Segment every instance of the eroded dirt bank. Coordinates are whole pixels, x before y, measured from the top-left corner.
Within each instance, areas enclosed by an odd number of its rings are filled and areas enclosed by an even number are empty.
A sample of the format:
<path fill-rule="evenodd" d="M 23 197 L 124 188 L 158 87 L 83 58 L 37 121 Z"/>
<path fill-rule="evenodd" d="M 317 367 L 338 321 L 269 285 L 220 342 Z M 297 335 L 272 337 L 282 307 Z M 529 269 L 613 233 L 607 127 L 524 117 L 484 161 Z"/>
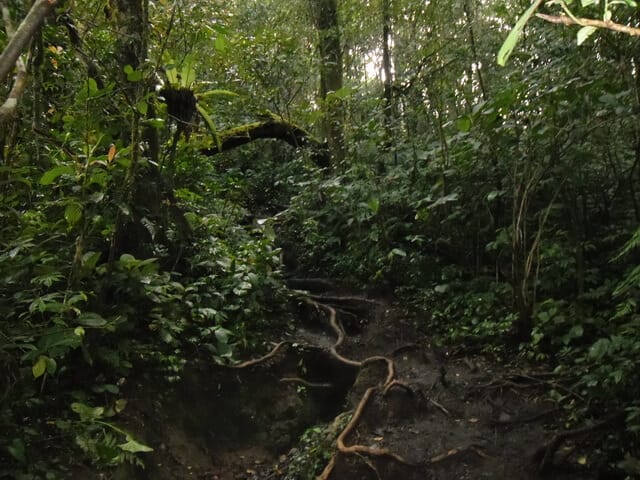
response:
<path fill-rule="evenodd" d="M 273 349 L 263 357 L 249 360 L 233 367 L 191 368 L 177 389 L 139 397 L 136 408 L 140 413 L 136 427 L 155 448 L 144 471 L 122 471 L 122 478 L 238 480 L 243 479 L 399 479 L 455 479 L 598 478 L 580 448 L 586 435 L 556 437 L 563 420 L 557 407 L 543 398 L 549 387 L 560 388 L 550 372 L 501 366 L 479 356 L 465 356 L 464 350 L 433 349 L 425 333 L 419 334 L 395 303 L 343 290 L 332 290 L 310 283 L 311 297 L 302 303 L 300 326 L 294 334 L 273 338 Z"/>

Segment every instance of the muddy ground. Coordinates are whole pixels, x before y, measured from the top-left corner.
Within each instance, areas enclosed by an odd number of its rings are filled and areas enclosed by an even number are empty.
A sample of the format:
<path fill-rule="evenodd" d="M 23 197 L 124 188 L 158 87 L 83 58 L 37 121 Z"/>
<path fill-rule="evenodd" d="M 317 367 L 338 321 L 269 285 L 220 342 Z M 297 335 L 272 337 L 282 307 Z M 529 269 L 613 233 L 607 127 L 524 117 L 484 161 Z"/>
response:
<path fill-rule="evenodd" d="M 433 349 L 428 334 L 419 331 L 394 300 L 376 298 L 311 282 L 312 300 L 301 300 L 301 320 L 296 332 L 274 338 L 270 355 L 232 368 L 213 366 L 189 368 L 176 390 L 163 390 L 151 395 L 143 389 L 134 401 L 132 426 L 155 449 L 148 459 L 145 471 L 120 471 L 120 478 L 236 480 L 299 479 L 432 479 L 597 479 L 583 436 L 555 437 L 564 429 L 562 412 L 545 397 L 550 388 L 562 388 L 551 373 L 544 370 L 497 363 L 482 356 L 467 354 L 463 348 Z"/>

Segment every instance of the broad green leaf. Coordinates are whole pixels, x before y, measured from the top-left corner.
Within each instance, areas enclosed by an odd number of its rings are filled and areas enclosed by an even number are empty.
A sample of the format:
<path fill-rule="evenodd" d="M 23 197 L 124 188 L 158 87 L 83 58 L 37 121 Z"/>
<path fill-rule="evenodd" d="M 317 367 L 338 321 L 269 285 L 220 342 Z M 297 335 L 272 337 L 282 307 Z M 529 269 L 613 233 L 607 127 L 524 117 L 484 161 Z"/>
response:
<path fill-rule="evenodd" d="M 175 63 L 171 62 L 164 67 L 165 74 L 167 78 L 168 83 L 172 85 L 178 85 L 179 83 L 179 77 L 177 69 Z"/>
<path fill-rule="evenodd" d="M 590 26 L 584 26 L 578 31 L 577 36 L 577 45 L 579 46 L 583 44 L 597 29 L 596 27 Z"/>
<path fill-rule="evenodd" d="M 136 109 L 140 114 L 145 115 L 147 114 L 148 108 L 148 104 L 146 100 L 140 100 L 136 105 Z"/>
<path fill-rule="evenodd" d="M 49 375 L 54 375 L 57 369 L 57 362 L 52 358 L 47 357 L 46 362 L 46 370 Z"/>
<path fill-rule="evenodd" d="M 71 409 L 80 416 L 81 420 L 86 421 L 90 421 L 94 420 L 99 419 L 103 416 L 104 412 L 104 407 L 92 407 L 79 402 L 75 402 L 71 404 Z"/>
<path fill-rule="evenodd" d="M 600 360 L 609 350 L 611 343 L 609 339 L 605 338 L 601 338 L 594 343 L 589 350 L 589 357 L 595 360 Z"/>
<path fill-rule="evenodd" d="M 587 7 L 591 5 L 597 4 L 600 1 L 598 0 L 581 0 L 581 3 L 582 7 Z"/>
<path fill-rule="evenodd" d="M 67 205 L 64 213 L 64 217 L 68 224 L 71 226 L 75 225 L 81 219 L 82 215 L 82 206 L 78 203 L 74 202 Z"/>
<path fill-rule="evenodd" d="M 373 214 L 377 214 L 379 210 L 380 206 L 380 200 L 377 198 L 373 197 L 368 200 L 367 205 L 370 210 Z"/>
<path fill-rule="evenodd" d="M 407 255 L 405 251 L 398 248 L 394 248 L 393 250 L 392 248 L 391 254 L 397 256 L 406 257 Z"/>
<path fill-rule="evenodd" d="M 179 81 L 181 86 L 185 88 L 190 88 L 192 84 L 196 80 L 195 63 L 195 55 L 188 55 L 185 59 L 182 67 Z"/>
<path fill-rule="evenodd" d="M 107 324 L 107 320 L 98 314 L 93 312 L 83 312 L 76 321 L 81 325 L 88 327 L 95 327 L 93 328 L 101 327 Z"/>
<path fill-rule="evenodd" d="M 115 403 L 115 411 L 118 413 L 122 412 L 126 407 L 127 403 L 128 403 L 126 399 L 117 399 Z"/>
<path fill-rule="evenodd" d="M 220 327 L 216 329 L 214 333 L 217 340 L 222 343 L 228 343 L 229 339 L 230 331 L 221 327 Z"/>
<path fill-rule="evenodd" d="M 231 358 L 233 355 L 233 351 L 231 346 L 227 343 L 218 342 L 216 348 L 219 357 L 224 358 Z"/>
<path fill-rule="evenodd" d="M 430 206 L 432 207 L 439 206 L 450 202 L 458 200 L 458 193 L 454 192 L 439 198 Z"/>
<path fill-rule="evenodd" d="M 122 450 L 133 453 L 148 452 L 153 451 L 153 448 L 138 442 L 131 437 L 130 435 L 126 435 L 126 442 L 117 446 Z"/>
<path fill-rule="evenodd" d="M 198 103 L 196 103 L 196 108 L 199 113 L 203 119 L 207 127 L 214 139 L 219 152 L 223 151 L 222 150 L 222 145 L 220 137 L 217 132 L 217 130 L 208 112 Z"/>
<path fill-rule="evenodd" d="M 215 48 L 217 52 L 222 53 L 226 52 L 226 51 L 228 47 L 228 42 L 226 36 L 222 35 L 223 34 L 218 34 L 215 40 Z"/>
<path fill-rule="evenodd" d="M 327 99 L 331 99 L 341 100 L 346 98 L 350 96 L 357 91 L 355 88 L 349 87 L 343 87 L 327 95 Z"/>
<path fill-rule="evenodd" d="M 130 254 L 122 254 L 119 260 L 120 263 L 126 266 L 136 263 L 136 260 L 134 256 Z"/>
<path fill-rule="evenodd" d="M 466 115 L 458 118 L 455 123 L 458 130 L 462 132 L 467 132 L 471 129 L 472 123 L 471 118 Z"/>
<path fill-rule="evenodd" d="M 50 185 L 59 177 L 63 175 L 71 175 L 75 173 L 75 169 L 71 166 L 63 165 L 65 166 L 58 166 L 51 169 L 44 173 L 40 180 L 40 185 Z"/>
<path fill-rule="evenodd" d="M 38 378 L 44 374 L 46 372 L 47 368 L 47 357 L 45 356 L 40 356 L 37 361 L 32 367 L 32 373 L 34 377 L 34 378 Z"/>
<path fill-rule="evenodd" d="M 499 196 L 503 194 L 504 192 L 499 190 L 495 190 L 488 193 L 486 198 L 488 202 L 490 202 L 497 198 Z"/>
<path fill-rule="evenodd" d="M 584 330 L 582 325 L 574 325 L 569 332 L 569 336 L 573 338 L 578 338 L 583 336 Z"/>
<path fill-rule="evenodd" d="M 82 257 L 82 266 L 87 269 L 94 269 L 101 256 L 101 252 L 94 251 L 90 251 L 85 253 Z"/>
<path fill-rule="evenodd" d="M 497 58 L 498 65 L 505 66 L 508 59 L 509 58 L 518 42 L 526 24 L 544 0 L 535 0 L 534 2 L 524 13 L 518 20 L 506 39 L 499 51 Z"/>
<path fill-rule="evenodd" d="M 133 67 L 129 65 L 126 65 L 123 70 L 126 75 L 128 81 L 132 82 L 136 82 L 140 81 L 143 77 L 143 76 L 142 72 L 133 69 Z"/>
<path fill-rule="evenodd" d="M 20 463 L 26 463 L 27 461 L 25 451 L 25 446 L 23 441 L 18 438 L 14 438 L 10 444 L 6 448 L 10 455 Z"/>
<path fill-rule="evenodd" d="M 48 352 L 53 356 L 58 356 L 70 349 L 74 349 L 81 345 L 81 338 L 75 334 L 73 329 L 66 327 L 56 326 L 43 332 L 37 344 L 40 352 Z"/>

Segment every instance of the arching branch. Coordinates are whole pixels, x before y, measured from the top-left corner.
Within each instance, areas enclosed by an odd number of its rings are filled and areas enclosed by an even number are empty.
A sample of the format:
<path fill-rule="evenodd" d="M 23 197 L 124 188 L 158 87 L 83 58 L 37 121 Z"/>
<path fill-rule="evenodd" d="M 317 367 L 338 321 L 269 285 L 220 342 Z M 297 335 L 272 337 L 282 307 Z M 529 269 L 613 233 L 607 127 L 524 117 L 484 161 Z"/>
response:
<path fill-rule="evenodd" d="M 631 36 L 640 36 L 640 28 L 620 24 L 610 21 L 582 18 L 574 18 L 564 15 L 556 16 L 538 13 L 535 15 L 541 19 L 554 24 L 572 25 L 589 26 L 599 28 L 603 28 L 618 32 L 625 33 Z"/>
<path fill-rule="evenodd" d="M 326 144 L 315 138 L 304 129 L 273 114 L 264 114 L 264 120 L 243 125 L 218 132 L 218 140 L 214 146 L 200 150 L 203 155 L 212 156 L 251 142 L 258 139 L 274 139 L 281 140 L 295 147 L 311 148 L 314 161 L 321 167 L 328 166 L 330 155 Z"/>

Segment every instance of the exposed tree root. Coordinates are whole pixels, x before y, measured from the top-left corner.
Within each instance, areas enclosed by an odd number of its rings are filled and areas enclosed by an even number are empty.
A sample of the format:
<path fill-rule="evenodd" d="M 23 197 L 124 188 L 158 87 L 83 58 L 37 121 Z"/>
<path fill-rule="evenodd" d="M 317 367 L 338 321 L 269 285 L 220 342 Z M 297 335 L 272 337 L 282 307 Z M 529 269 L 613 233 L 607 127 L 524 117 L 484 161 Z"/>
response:
<path fill-rule="evenodd" d="M 483 458 L 489 458 L 489 456 L 481 450 L 478 446 L 474 445 L 470 445 L 466 447 L 455 448 L 441 454 L 435 456 L 431 458 L 430 463 L 435 464 L 470 451 L 474 453 Z"/>
<path fill-rule="evenodd" d="M 288 345 L 292 343 L 291 341 L 283 341 L 276 344 L 272 350 L 268 353 L 263 356 L 256 359 L 246 361 L 238 364 L 230 365 L 229 368 L 240 369 L 246 368 L 257 365 L 266 361 L 275 356 L 281 348 Z"/>
<path fill-rule="evenodd" d="M 297 383 L 310 388 L 332 388 L 335 386 L 331 383 L 325 382 L 317 383 L 319 382 L 311 382 L 301 378 L 297 377 L 284 377 L 279 380 L 280 382 L 285 383 Z"/>
<path fill-rule="evenodd" d="M 390 354 L 390 356 L 395 356 L 400 354 L 406 352 L 414 350 L 419 349 L 421 346 L 416 343 L 407 343 L 409 344 L 402 345 L 394 349 Z"/>
<path fill-rule="evenodd" d="M 616 425 L 624 421 L 625 415 L 625 411 L 619 411 L 610 415 L 601 421 L 589 426 L 571 430 L 557 434 L 551 441 L 537 450 L 533 457 L 535 462 L 539 463 L 538 468 L 541 473 L 547 472 L 552 466 L 555 453 L 565 440 L 572 438 L 581 437 L 591 433 L 607 429 Z"/>
<path fill-rule="evenodd" d="M 334 345 L 330 350 L 333 356 L 341 362 L 351 366 L 362 367 L 368 364 L 381 361 L 387 364 L 387 375 L 382 385 L 368 388 L 363 395 L 350 421 L 337 438 L 337 453 L 343 454 L 376 456 L 389 458 L 406 465 L 411 465 L 405 459 L 385 448 L 375 448 L 357 444 L 349 446 L 345 444 L 346 439 L 357 425 L 373 393 L 382 388 L 384 393 L 394 385 L 402 385 L 408 388 L 406 384 L 395 380 L 395 366 L 393 360 L 384 356 L 373 356 L 360 361 L 348 359 L 337 352 L 337 348 L 344 342 L 345 336 L 344 329 L 337 319 L 336 310 L 330 306 L 311 299 L 308 301 L 317 308 L 325 311 L 328 315 L 330 325 L 337 337 Z M 317 480 L 328 480 L 335 466 L 336 460 L 335 454 Z M 365 462 L 368 466 L 372 467 L 371 462 Z M 376 474 L 378 470 L 373 467 Z M 362 300 L 358 296 L 357 301 Z"/>
<path fill-rule="evenodd" d="M 415 393 L 408 384 L 395 379 L 395 365 L 392 359 L 385 356 L 371 356 L 359 361 L 347 358 L 340 354 L 337 350 L 344 342 L 346 335 L 342 324 L 338 321 L 336 309 L 309 297 L 306 301 L 317 309 L 325 312 L 328 317 L 329 324 L 336 337 L 334 344 L 329 350 L 330 354 L 340 362 L 346 365 L 360 368 L 375 362 L 384 362 L 387 367 L 387 372 L 384 380 L 381 384 L 370 387 L 366 390 L 358 404 L 350 421 L 337 438 L 337 451 L 318 478 L 320 480 L 328 480 L 335 466 L 338 454 L 361 456 L 365 455 L 369 456 L 390 458 L 405 465 L 412 465 L 399 455 L 385 448 L 377 448 L 356 444 L 347 446 L 345 441 L 358 424 L 371 397 L 376 391 L 381 390 L 385 396 L 391 388 L 403 388 L 411 393 Z M 262 363 L 274 357 L 284 347 L 293 343 L 292 341 L 284 341 L 275 345 L 271 351 L 263 356 L 256 359 L 245 361 L 229 367 L 236 369 L 248 368 Z M 320 383 L 313 383 L 297 377 L 287 377 L 280 380 L 282 382 L 293 382 L 314 388 L 330 388 L 332 384 Z M 358 297 L 316 297 L 328 301 L 354 301 L 377 305 L 380 303 Z M 362 458 L 366 464 L 379 476 L 378 471 L 370 460 Z"/>
<path fill-rule="evenodd" d="M 388 383 L 384 389 L 383 394 L 383 396 L 386 396 L 392 388 L 400 388 L 404 390 L 410 394 L 414 396 L 415 392 L 409 385 L 404 382 L 397 380 L 392 380 L 392 381 Z"/>

